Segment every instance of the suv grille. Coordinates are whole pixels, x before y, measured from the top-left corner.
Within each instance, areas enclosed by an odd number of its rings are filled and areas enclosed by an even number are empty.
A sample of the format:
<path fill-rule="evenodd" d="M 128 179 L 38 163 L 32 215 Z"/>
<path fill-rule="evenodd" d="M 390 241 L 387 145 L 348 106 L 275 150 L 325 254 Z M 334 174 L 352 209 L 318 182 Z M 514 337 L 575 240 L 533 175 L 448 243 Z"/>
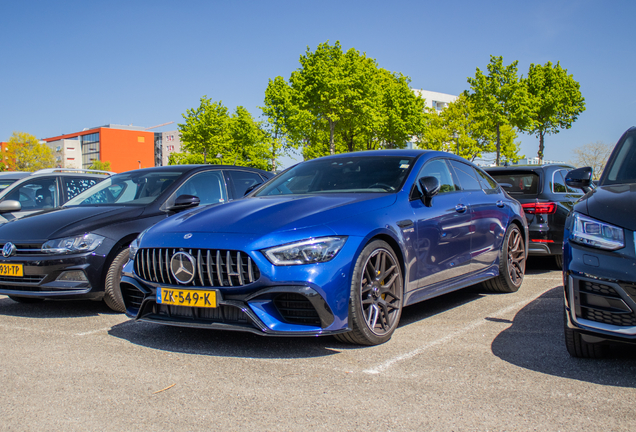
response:
<path fill-rule="evenodd" d="M 134 267 L 136 274 L 145 280 L 157 283 L 179 285 L 221 287 L 242 286 L 256 281 L 260 276 L 258 268 L 247 254 L 239 251 L 227 250 L 195 249 L 157 248 L 139 249 L 135 257 Z M 170 267 L 171 259 L 178 252 L 187 252 L 195 259 L 194 277 L 191 282 L 184 284 L 176 280 L 171 271 Z"/>

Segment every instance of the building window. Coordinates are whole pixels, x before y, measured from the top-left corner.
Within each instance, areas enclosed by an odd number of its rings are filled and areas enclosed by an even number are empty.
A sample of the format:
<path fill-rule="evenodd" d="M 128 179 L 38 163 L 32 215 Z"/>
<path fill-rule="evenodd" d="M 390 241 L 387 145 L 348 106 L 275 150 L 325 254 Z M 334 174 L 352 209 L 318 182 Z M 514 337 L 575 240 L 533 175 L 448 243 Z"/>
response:
<path fill-rule="evenodd" d="M 89 134 L 80 136 L 81 147 L 82 151 L 82 168 L 90 168 L 94 160 L 99 160 L 100 154 L 100 134 L 98 133 Z"/>
<path fill-rule="evenodd" d="M 142 142 L 141 143 L 145 142 L 145 137 L 141 136 L 138 136 L 138 142 Z"/>

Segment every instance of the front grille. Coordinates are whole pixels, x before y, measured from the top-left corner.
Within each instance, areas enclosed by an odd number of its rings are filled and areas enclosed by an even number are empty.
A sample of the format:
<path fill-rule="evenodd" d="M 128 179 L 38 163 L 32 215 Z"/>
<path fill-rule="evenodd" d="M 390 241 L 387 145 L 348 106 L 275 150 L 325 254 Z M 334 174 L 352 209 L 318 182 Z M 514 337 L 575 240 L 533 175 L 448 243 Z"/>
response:
<path fill-rule="evenodd" d="M 157 315 L 173 318 L 188 319 L 194 321 L 204 321 L 210 323 L 245 324 L 249 323 L 247 316 L 239 308 L 226 305 L 221 305 L 215 308 L 198 308 L 183 306 L 179 306 L 155 304 L 154 311 Z"/>
<path fill-rule="evenodd" d="M 0 282 L 6 283 L 29 284 L 38 284 L 44 279 L 44 275 L 26 275 L 22 277 L 6 276 L 0 276 Z M 20 288 L 15 288 L 24 290 L 26 289 Z"/>
<path fill-rule="evenodd" d="M 150 282 L 176 285 L 222 287 L 241 286 L 254 282 L 260 277 L 260 272 L 250 256 L 243 252 L 230 250 L 193 249 L 159 248 L 139 249 L 135 257 L 134 269 L 137 275 L 143 279 Z M 170 269 L 170 263 L 173 255 L 178 252 L 188 252 L 195 260 L 194 277 L 191 282 L 184 284 L 175 279 Z"/>
<path fill-rule="evenodd" d="M 132 308 L 137 310 L 140 308 L 144 298 L 144 294 L 132 285 L 125 283 L 120 284 L 120 288 L 124 302 L 127 308 Z"/>
<path fill-rule="evenodd" d="M 294 324 L 314 325 L 321 326 L 321 321 L 314 307 L 307 297 L 299 294 L 291 293 L 285 293 L 277 296 L 274 300 L 276 307 L 283 318 L 288 322 Z"/>
<path fill-rule="evenodd" d="M 14 243 L 17 249 L 15 256 L 23 256 L 46 255 L 51 255 L 49 254 L 45 254 L 41 251 L 42 243 Z M 4 247 L 5 243 L 0 243 L 0 251 Z"/>

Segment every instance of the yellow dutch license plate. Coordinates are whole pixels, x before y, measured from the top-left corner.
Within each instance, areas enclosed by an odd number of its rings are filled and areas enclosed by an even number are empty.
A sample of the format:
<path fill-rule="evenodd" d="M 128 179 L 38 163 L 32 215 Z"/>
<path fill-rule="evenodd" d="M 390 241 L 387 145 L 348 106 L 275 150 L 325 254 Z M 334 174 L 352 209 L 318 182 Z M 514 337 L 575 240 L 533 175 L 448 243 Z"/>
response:
<path fill-rule="evenodd" d="M 10 276 L 23 277 L 23 265 L 21 264 L 0 264 L 0 276 Z"/>
<path fill-rule="evenodd" d="M 157 288 L 156 300 L 158 304 L 196 307 L 211 308 L 217 308 L 217 295 L 216 291 L 210 290 L 191 290 L 183 289 Z"/>

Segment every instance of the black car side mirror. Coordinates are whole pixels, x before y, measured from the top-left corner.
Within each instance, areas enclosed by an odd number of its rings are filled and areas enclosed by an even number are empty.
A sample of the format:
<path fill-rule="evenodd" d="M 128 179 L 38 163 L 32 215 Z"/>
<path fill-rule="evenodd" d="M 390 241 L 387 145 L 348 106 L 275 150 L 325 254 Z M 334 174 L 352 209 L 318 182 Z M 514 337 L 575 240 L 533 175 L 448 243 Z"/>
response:
<path fill-rule="evenodd" d="M 180 211 L 189 208 L 198 206 L 200 204 L 200 200 L 197 196 L 191 195 L 179 195 L 175 200 L 174 204 L 166 209 L 172 211 Z"/>
<path fill-rule="evenodd" d="M 244 196 L 248 195 L 251 192 L 263 183 L 261 182 L 250 186 L 251 187 L 248 187 L 244 193 Z"/>
<path fill-rule="evenodd" d="M 15 200 L 7 200 L 0 202 L 0 213 L 4 213 L 21 211 L 21 204 L 19 201 Z"/>
<path fill-rule="evenodd" d="M 418 183 L 423 194 L 421 197 L 421 199 L 425 206 L 430 207 L 433 196 L 434 196 L 439 192 L 440 186 L 439 180 L 436 177 L 430 176 L 419 178 Z"/>
<path fill-rule="evenodd" d="M 584 167 L 580 168 L 574 169 L 568 172 L 565 179 L 566 184 L 571 187 L 581 189 L 587 193 L 591 188 L 593 171 L 591 167 Z"/>

